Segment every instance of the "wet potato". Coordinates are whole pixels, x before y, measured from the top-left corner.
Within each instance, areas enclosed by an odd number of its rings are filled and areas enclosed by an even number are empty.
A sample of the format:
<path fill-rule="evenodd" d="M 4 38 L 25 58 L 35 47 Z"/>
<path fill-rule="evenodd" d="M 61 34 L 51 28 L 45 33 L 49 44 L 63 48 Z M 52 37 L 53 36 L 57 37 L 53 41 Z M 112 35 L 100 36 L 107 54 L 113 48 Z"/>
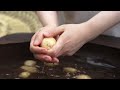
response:
<path fill-rule="evenodd" d="M 58 66 L 60 64 L 58 63 L 50 63 L 44 62 L 44 65 L 50 67 Z"/>
<path fill-rule="evenodd" d="M 92 79 L 89 75 L 81 74 L 82 75 L 78 75 L 73 78 L 77 79 Z"/>
<path fill-rule="evenodd" d="M 27 78 L 32 74 L 28 72 L 23 72 L 19 74 L 19 77 L 22 78 Z"/>
<path fill-rule="evenodd" d="M 32 60 L 28 60 L 23 63 L 25 64 L 23 65 L 32 67 L 36 66 L 36 61 Z"/>
<path fill-rule="evenodd" d="M 50 49 L 56 44 L 56 40 L 53 38 L 44 38 L 41 44 L 41 47 L 45 48 L 49 50 Z"/>
<path fill-rule="evenodd" d="M 63 70 L 64 72 L 73 74 L 77 72 L 78 70 L 74 68 L 70 67 L 67 67 L 63 68 Z"/>
<path fill-rule="evenodd" d="M 23 66 L 21 66 L 21 69 L 28 72 L 33 73 L 38 73 L 40 71 L 35 67 Z"/>

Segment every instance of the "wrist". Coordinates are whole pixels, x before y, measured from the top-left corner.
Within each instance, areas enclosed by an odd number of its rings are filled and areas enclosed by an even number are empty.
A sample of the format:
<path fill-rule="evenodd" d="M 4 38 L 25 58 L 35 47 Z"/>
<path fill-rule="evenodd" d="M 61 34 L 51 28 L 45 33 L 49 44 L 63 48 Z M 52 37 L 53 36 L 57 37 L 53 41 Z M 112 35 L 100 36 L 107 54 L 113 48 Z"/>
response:
<path fill-rule="evenodd" d="M 47 24 L 43 25 L 44 26 L 48 26 L 57 27 L 59 25 L 56 23 L 52 24 L 53 23 Z"/>
<path fill-rule="evenodd" d="M 56 27 L 59 25 L 57 24 L 47 24 L 47 26 L 51 26 Z"/>
<path fill-rule="evenodd" d="M 87 21 L 81 24 L 80 23 L 79 26 L 80 27 L 79 30 L 81 29 L 81 25 L 82 25 L 83 29 L 81 32 L 82 32 L 82 36 L 85 43 L 86 43 L 92 40 L 96 37 L 98 36 L 98 34 L 99 30 L 95 28 L 94 24 L 93 26 L 91 22 Z"/>
<path fill-rule="evenodd" d="M 85 22 L 87 28 L 88 27 L 90 30 L 95 31 L 97 28 L 95 24 L 93 24 L 95 23 L 90 20 L 89 20 Z"/>
<path fill-rule="evenodd" d="M 87 41 L 90 41 L 94 39 L 100 35 L 105 31 L 104 28 L 100 27 L 101 26 L 96 23 L 89 20 L 89 21 L 86 22 L 86 28 L 87 26 L 86 32 L 87 36 L 86 34 L 87 38 Z"/>

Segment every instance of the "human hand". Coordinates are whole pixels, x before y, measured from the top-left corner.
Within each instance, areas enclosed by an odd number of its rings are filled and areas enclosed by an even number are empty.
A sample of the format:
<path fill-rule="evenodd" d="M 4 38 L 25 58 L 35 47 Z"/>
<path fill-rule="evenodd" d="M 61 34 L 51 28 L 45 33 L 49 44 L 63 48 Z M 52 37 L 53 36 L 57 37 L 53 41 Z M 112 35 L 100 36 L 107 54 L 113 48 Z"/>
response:
<path fill-rule="evenodd" d="M 51 62 L 58 62 L 59 60 L 57 58 L 49 56 L 48 54 L 47 56 L 47 49 L 45 48 L 40 47 L 42 41 L 44 37 L 48 37 L 45 35 L 49 35 L 52 31 L 53 33 L 56 26 L 48 25 L 44 27 L 37 31 L 33 36 L 30 43 L 30 50 L 33 54 L 35 58 L 42 61 Z"/>
<path fill-rule="evenodd" d="M 48 35 L 46 36 L 49 37 L 59 35 L 60 35 L 59 39 L 58 39 L 56 44 L 54 45 L 52 49 L 48 50 L 48 53 L 47 54 L 51 56 L 58 57 L 63 55 L 67 55 L 70 56 L 77 52 L 83 45 L 91 39 L 92 35 L 90 32 L 92 31 L 92 30 L 88 24 L 87 23 L 86 21 L 85 23 L 79 24 L 68 24 L 57 27 L 55 31 L 54 30 L 54 34 Z"/>

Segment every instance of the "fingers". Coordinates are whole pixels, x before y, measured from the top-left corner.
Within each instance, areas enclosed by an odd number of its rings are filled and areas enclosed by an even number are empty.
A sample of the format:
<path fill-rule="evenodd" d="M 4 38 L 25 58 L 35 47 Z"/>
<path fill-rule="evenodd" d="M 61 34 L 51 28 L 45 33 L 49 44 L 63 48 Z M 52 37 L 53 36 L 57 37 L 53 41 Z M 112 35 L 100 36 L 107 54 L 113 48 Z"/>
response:
<path fill-rule="evenodd" d="M 50 54 L 49 55 L 47 49 L 40 47 L 40 45 L 44 37 L 54 37 L 59 35 L 64 32 L 64 28 L 60 26 L 61 27 L 59 27 L 55 29 L 42 28 L 40 32 L 40 30 L 35 33 L 32 38 L 30 44 L 30 50 L 33 54 L 34 52 L 34 57 L 39 60 L 49 62 L 54 62 L 52 63 L 59 62 L 59 59 L 54 57 L 55 56 L 51 56 L 53 57 L 49 56 Z M 54 48 L 53 49 L 53 50 L 58 49 L 56 50 L 57 52 L 56 53 L 60 51 L 62 47 L 60 44 L 61 42 L 62 44 L 61 40 L 58 39 L 58 41 Z M 52 53 L 52 50 L 51 51 Z"/>
<path fill-rule="evenodd" d="M 30 50 L 32 53 L 35 53 L 35 54 L 37 53 L 38 54 L 38 53 L 40 54 L 43 53 L 46 54 L 47 53 L 47 49 L 41 47 L 39 47 L 39 45 L 34 45 L 34 41 L 36 39 L 36 35 L 37 35 L 40 33 L 39 31 L 34 34 L 31 40 L 31 42 L 30 42 Z M 39 41 L 39 44 L 41 41 Z M 40 39 L 39 40 L 40 40 Z M 41 39 L 42 40 L 42 39 Z"/>
<path fill-rule="evenodd" d="M 68 33 L 65 33 L 65 31 L 64 31 L 64 25 L 61 26 L 57 28 L 56 29 L 54 33 L 54 35 L 58 35 L 59 34 L 61 34 L 59 37 L 56 44 L 52 47 L 52 49 L 48 50 L 48 53 L 47 54 L 51 56 L 56 57 L 63 55 L 66 51 L 64 50 L 64 45 L 65 45 L 68 38 L 67 37 L 68 37 Z M 61 33 L 62 33 L 62 34 Z"/>
<path fill-rule="evenodd" d="M 41 61 L 50 62 L 52 61 L 52 58 L 50 56 L 42 54 L 34 54 L 34 57 L 39 60 Z"/>
<path fill-rule="evenodd" d="M 34 54 L 34 57 L 39 60 L 41 61 L 53 63 L 58 63 L 59 61 L 60 60 L 54 57 L 51 57 L 47 55 L 41 54 Z"/>
<path fill-rule="evenodd" d="M 54 57 L 58 57 L 59 53 L 60 53 L 64 52 L 62 51 L 64 46 L 64 39 L 62 35 L 61 35 L 57 41 L 57 43 L 51 48 L 53 49 L 48 50 L 48 53 L 47 54 Z"/>
<path fill-rule="evenodd" d="M 36 45 L 40 45 L 44 37 L 42 31 L 38 31 L 37 35 L 36 33 L 35 35 L 33 45 L 38 46 Z"/>
<path fill-rule="evenodd" d="M 34 50 L 34 44 L 33 43 L 35 39 L 35 36 L 40 32 L 38 31 L 32 36 L 30 44 L 30 51 L 33 52 Z"/>
<path fill-rule="evenodd" d="M 63 31 L 63 27 L 60 27 L 56 29 L 54 28 L 49 29 L 51 28 L 42 28 L 40 32 L 40 29 L 34 36 L 32 40 L 33 44 L 33 45 L 37 46 L 35 45 L 40 45 L 44 37 L 54 37 L 62 33 Z M 34 42 L 33 43 L 33 41 L 34 41 Z"/>
<path fill-rule="evenodd" d="M 38 30 L 32 37 L 31 39 L 30 46 L 31 46 L 35 45 L 33 43 L 36 37 L 36 36 L 39 32 Z"/>
<path fill-rule="evenodd" d="M 31 52 L 35 54 L 47 54 L 47 49 L 37 46 L 34 46 L 30 48 Z"/>
<path fill-rule="evenodd" d="M 59 59 L 55 57 L 53 57 L 52 63 L 59 63 Z"/>
<path fill-rule="evenodd" d="M 62 26 L 60 26 L 58 27 L 53 30 L 49 30 L 49 31 L 44 33 L 45 36 L 48 37 L 55 37 L 59 35 L 64 32 L 64 27 Z"/>

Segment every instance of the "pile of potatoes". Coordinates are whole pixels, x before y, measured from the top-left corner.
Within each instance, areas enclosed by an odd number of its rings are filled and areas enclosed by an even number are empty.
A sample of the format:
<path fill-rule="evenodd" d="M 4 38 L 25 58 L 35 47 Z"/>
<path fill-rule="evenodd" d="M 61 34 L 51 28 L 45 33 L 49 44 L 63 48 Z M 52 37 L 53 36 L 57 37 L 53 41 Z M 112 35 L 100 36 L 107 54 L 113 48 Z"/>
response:
<path fill-rule="evenodd" d="M 19 77 L 22 78 L 27 78 L 32 74 L 30 73 L 35 73 L 39 72 L 38 68 L 37 67 L 39 66 L 36 65 L 36 61 L 32 60 L 28 60 L 24 62 L 24 65 L 20 67 L 23 71 L 24 69 L 24 72 L 20 73 Z"/>

